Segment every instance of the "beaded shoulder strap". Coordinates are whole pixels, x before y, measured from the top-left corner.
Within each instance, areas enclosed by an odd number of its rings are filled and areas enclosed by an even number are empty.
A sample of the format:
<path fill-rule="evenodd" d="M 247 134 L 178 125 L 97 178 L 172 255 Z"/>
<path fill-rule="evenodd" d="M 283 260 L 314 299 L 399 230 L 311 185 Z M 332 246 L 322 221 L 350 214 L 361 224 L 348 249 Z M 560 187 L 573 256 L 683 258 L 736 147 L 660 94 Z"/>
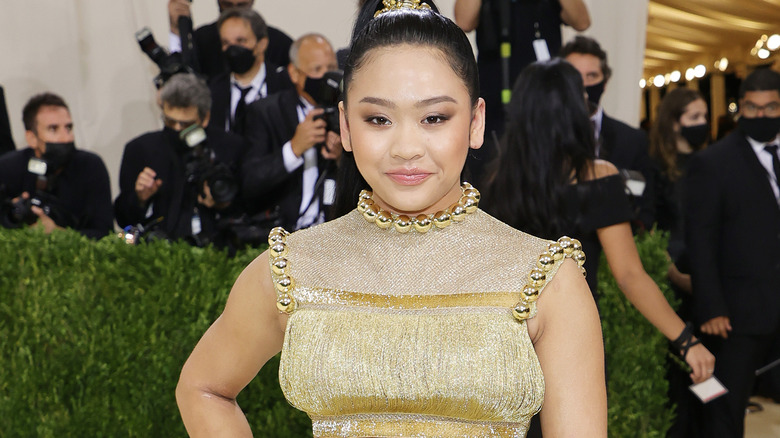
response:
<path fill-rule="evenodd" d="M 288 248 L 286 240 L 290 233 L 285 230 L 281 227 L 275 227 L 269 234 L 268 240 L 269 246 L 269 260 L 272 278 L 276 290 L 277 298 L 277 307 L 280 312 L 290 314 L 295 310 L 295 301 L 291 294 L 294 285 L 293 280 L 289 273 L 288 261 L 286 257 L 288 253 Z"/>
<path fill-rule="evenodd" d="M 571 258 L 576 261 L 581 271 L 585 275 L 584 265 L 586 258 L 580 241 L 565 236 L 548 245 L 548 250 L 539 256 L 535 267 L 530 271 L 527 282 L 523 289 L 520 300 L 513 309 L 513 315 L 517 320 L 522 321 L 532 318 L 536 315 L 536 303 L 542 290 L 551 279 L 565 258 Z"/>

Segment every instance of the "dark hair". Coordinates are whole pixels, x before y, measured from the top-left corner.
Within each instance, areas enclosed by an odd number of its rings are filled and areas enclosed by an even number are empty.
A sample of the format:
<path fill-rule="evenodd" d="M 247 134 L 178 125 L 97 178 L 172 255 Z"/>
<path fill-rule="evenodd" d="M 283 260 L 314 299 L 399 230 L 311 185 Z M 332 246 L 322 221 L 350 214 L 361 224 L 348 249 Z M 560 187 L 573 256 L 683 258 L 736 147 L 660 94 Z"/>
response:
<path fill-rule="evenodd" d="M 674 131 L 674 124 L 679 122 L 687 106 L 691 103 L 704 97 L 697 91 L 685 87 L 674 89 L 665 95 L 659 107 L 657 117 L 651 129 L 650 136 L 650 155 L 658 160 L 663 164 L 664 172 L 670 180 L 674 181 L 681 176 L 676 164 L 677 160 L 677 142 L 679 134 Z M 699 145 L 690 145 L 694 148 Z"/>
<path fill-rule="evenodd" d="M 350 52 L 345 65 L 343 88 L 343 103 L 347 106 L 350 85 L 354 76 L 369 59 L 369 53 L 378 48 L 399 46 L 404 44 L 431 47 L 440 50 L 452 69 L 458 77 L 462 78 L 471 98 L 472 105 L 475 105 L 479 97 L 479 80 L 476 60 L 470 43 L 464 32 L 453 22 L 439 13 L 435 3 L 426 1 L 432 10 L 421 10 L 403 9 L 384 13 L 375 18 L 373 14 L 382 9 L 382 2 L 378 0 L 368 0 L 364 5 L 359 14 L 353 30 Z M 339 168 L 338 185 L 339 189 L 332 216 L 338 216 L 345 214 L 354 208 L 360 190 L 370 188 L 357 169 L 353 154 L 345 151 L 342 155 Z"/>
<path fill-rule="evenodd" d="M 240 8 L 232 8 L 226 10 L 220 14 L 217 24 L 217 29 L 221 29 L 225 21 L 232 18 L 238 18 L 243 20 L 248 23 L 257 40 L 259 41 L 264 38 L 268 37 L 268 30 L 266 22 L 261 15 L 252 9 Z"/>
<path fill-rule="evenodd" d="M 566 212 L 565 194 L 574 180 L 583 181 L 589 163 L 595 158 L 595 142 L 585 101 L 583 82 L 580 73 L 566 61 L 557 58 L 549 61 L 533 63 L 523 70 L 515 83 L 511 100 L 506 109 L 508 124 L 499 145 L 499 155 L 493 164 L 484 199 L 493 201 L 486 205 L 487 211 L 515 228 L 544 237 L 557 237 L 567 232 L 566 225 L 572 223 Z"/>
<path fill-rule="evenodd" d="M 63 98 L 55 94 L 46 92 L 31 97 L 24 107 L 22 113 L 22 117 L 25 130 L 37 133 L 37 116 L 42 106 L 49 106 L 62 107 L 69 111 L 69 109 Z"/>
<path fill-rule="evenodd" d="M 597 57 L 600 61 L 600 66 L 606 83 L 611 77 L 612 71 L 608 64 L 607 58 L 607 54 L 596 40 L 586 36 L 578 35 L 562 47 L 559 52 L 558 56 L 565 59 L 569 55 L 573 53 L 591 55 Z"/>
<path fill-rule="evenodd" d="M 739 99 L 744 98 L 746 92 L 757 91 L 776 91 L 780 94 L 780 73 L 765 67 L 756 69 L 745 78 L 740 85 L 739 94 Z"/>

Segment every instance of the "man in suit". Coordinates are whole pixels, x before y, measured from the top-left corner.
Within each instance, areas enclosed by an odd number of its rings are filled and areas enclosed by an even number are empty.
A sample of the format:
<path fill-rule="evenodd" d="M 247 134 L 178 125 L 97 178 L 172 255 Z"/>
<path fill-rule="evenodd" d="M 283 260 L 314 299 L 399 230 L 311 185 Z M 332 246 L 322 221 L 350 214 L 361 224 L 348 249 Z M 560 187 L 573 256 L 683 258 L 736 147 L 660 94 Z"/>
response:
<path fill-rule="evenodd" d="M 18 227 L 25 223 L 39 227 L 47 234 L 59 229 L 71 228 L 90 238 L 99 238 L 108 234 L 113 228 L 109 174 L 101 158 L 92 152 L 76 149 L 73 122 L 67 105 L 61 97 L 51 93 L 43 93 L 32 97 L 23 108 L 22 117 L 25 129 L 25 139 L 30 147 L 5 153 L 0 159 L 0 220 L 4 227 Z M 13 213 L 12 203 L 17 204 L 26 199 L 26 207 Z"/>
<path fill-rule="evenodd" d="M 223 53 L 217 22 L 213 22 L 197 28 L 193 34 L 193 44 L 200 68 L 200 72 L 210 79 L 223 72 L 229 72 L 227 63 Z M 293 40 L 281 30 L 268 26 L 268 33 L 269 40 L 265 58 L 272 63 L 279 66 L 286 66 L 289 62 L 289 50 Z M 168 8 L 171 32 L 169 46 L 171 52 L 181 51 L 181 39 L 179 35 L 178 20 L 180 16 L 191 16 L 190 9 L 190 0 L 169 0 Z M 251 10 L 254 4 L 254 0 L 218 0 L 220 14 L 229 9 L 240 9 Z"/>
<path fill-rule="evenodd" d="M 220 245 L 224 236 L 222 225 L 230 218 L 238 216 L 242 213 L 237 191 L 239 186 L 238 164 L 245 151 L 245 144 L 242 138 L 221 129 L 208 128 L 210 119 L 209 110 L 211 102 L 208 88 L 204 82 L 193 74 L 178 74 L 170 78 L 161 89 L 164 128 L 160 131 L 149 132 L 132 140 L 126 145 L 122 159 L 119 178 L 120 193 L 113 206 L 117 222 L 121 227 L 142 225 L 147 233 L 153 231 L 157 236 L 173 239 L 184 239 L 198 246 L 214 243 Z M 180 138 L 181 131 L 195 125 L 205 129 L 206 137 L 200 144 L 189 144 Z"/>
<path fill-rule="evenodd" d="M 209 82 L 212 97 L 211 118 L 212 126 L 230 131 L 243 136 L 246 110 L 247 105 L 257 100 L 284 89 L 291 89 L 292 85 L 285 70 L 265 60 L 265 54 L 268 44 L 268 29 L 264 20 L 258 13 L 250 9 L 229 9 L 221 14 L 218 23 L 222 47 L 231 72 L 222 72 Z"/>
<path fill-rule="evenodd" d="M 337 69 L 336 57 L 331 45 L 324 36 L 317 34 L 306 34 L 293 43 L 290 53 L 291 62 L 288 67 L 288 73 L 296 89 L 280 92 L 258 101 L 249 106 L 247 114 L 248 120 L 246 136 L 251 146 L 243 165 L 243 188 L 248 207 L 257 211 L 278 209 L 284 227 L 289 230 L 301 229 L 324 221 L 325 206 L 332 204 L 335 193 L 334 173 L 329 164 L 339 157 L 342 151 L 340 137 L 335 133 L 327 130 L 323 109 L 316 107 L 325 72 Z"/>
<path fill-rule="evenodd" d="M 780 165 L 777 149 L 780 131 L 780 74 L 768 69 L 759 69 L 750 74 L 743 82 L 740 89 L 740 118 L 737 130 L 691 158 L 686 184 L 685 209 L 686 242 L 690 253 L 695 317 L 703 333 L 705 342 L 716 357 L 715 375 L 730 393 L 703 406 L 702 430 L 705 437 L 742 437 L 744 432 L 744 415 L 755 379 L 755 370 L 778 358 L 769 355 L 772 344 L 780 334 L 780 226 Z"/>
<path fill-rule="evenodd" d="M 581 73 L 591 109 L 591 116 L 597 147 L 595 153 L 596 157 L 609 161 L 621 170 L 637 171 L 641 173 L 645 180 L 644 190 L 640 193 L 632 191 L 632 199 L 635 211 L 635 225 L 649 230 L 654 222 L 654 174 L 651 160 L 648 153 L 648 139 L 644 131 L 632 127 L 607 115 L 600 104 L 600 100 L 612 73 L 607 61 L 607 54 L 594 39 L 579 35 L 561 48 L 559 55 L 572 65 Z"/>

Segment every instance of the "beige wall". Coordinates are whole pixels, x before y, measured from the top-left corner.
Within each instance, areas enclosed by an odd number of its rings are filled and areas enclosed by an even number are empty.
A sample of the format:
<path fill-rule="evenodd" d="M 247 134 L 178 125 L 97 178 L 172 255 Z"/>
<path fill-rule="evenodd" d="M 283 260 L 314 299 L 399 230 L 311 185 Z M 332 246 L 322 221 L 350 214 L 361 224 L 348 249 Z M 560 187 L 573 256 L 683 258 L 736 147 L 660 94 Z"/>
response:
<path fill-rule="evenodd" d="M 134 38 L 135 31 L 149 25 L 160 45 L 167 45 L 167 0 L 0 0 L 2 11 L 0 15 L 0 83 L 5 89 L 16 147 L 25 146 L 21 115 L 22 106 L 31 95 L 48 90 L 62 95 L 69 104 L 76 127 L 76 140 L 78 147 L 96 152 L 103 157 L 112 179 L 112 195 L 116 197 L 119 165 L 124 144 L 136 136 L 161 127 L 152 80 L 158 70 L 140 50 Z M 601 41 L 609 52 L 615 75 L 607 90 L 604 103 L 609 113 L 636 124 L 639 104 L 639 91 L 636 83 L 641 74 L 641 60 L 644 44 L 644 24 L 646 20 L 647 0 L 585 0 L 591 8 L 594 25 L 589 32 Z M 323 32 L 337 48 L 347 44 L 357 0 L 293 0 L 279 1 L 257 0 L 255 6 L 269 23 L 285 31 L 294 38 L 310 31 Z M 196 26 L 214 20 L 217 15 L 216 0 L 193 0 L 193 15 Z M 454 0 L 441 0 L 437 3 L 447 15 L 452 16 Z"/>

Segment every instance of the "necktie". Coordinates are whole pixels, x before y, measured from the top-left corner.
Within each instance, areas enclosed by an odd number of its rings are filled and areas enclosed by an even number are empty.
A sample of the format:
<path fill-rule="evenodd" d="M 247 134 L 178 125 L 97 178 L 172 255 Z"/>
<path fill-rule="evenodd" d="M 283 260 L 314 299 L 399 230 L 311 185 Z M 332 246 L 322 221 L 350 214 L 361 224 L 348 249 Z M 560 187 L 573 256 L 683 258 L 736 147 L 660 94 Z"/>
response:
<path fill-rule="evenodd" d="M 763 149 L 772 155 L 772 160 L 775 177 L 775 181 L 777 181 L 780 185 L 780 160 L 778 157 L 778 145 L 767 145 Z"/>
<path fill-rule="evenodd" d="M 237 103 L 232 123 L 231 124 L 231 131 L 237 134 L 242 135 L 244 134 L 245 125 L 246 109 L 247 105 L 245 100 L 248 93 L 252 90 L 251 86 L 245 88 L 241 88 L 237 83 L 236 86 L 241 93 L 240 97 Z"/>

